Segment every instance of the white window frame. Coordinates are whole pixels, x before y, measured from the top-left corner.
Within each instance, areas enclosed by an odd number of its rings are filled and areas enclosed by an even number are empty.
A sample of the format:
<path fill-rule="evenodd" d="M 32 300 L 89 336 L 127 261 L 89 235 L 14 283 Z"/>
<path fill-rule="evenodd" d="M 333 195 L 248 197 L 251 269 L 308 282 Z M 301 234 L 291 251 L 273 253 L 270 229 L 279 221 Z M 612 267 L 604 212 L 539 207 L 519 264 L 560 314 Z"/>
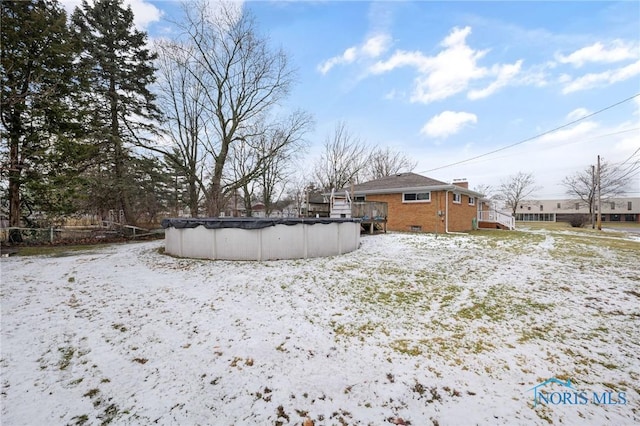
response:
<path fill-rule="evenodd" d="M 462 196 L 461 194 L 457 193 L 453 193 L 453 203 L 457 204 L 461 204 Z M 457 197 L 457 201 L 456 199 Z"/>
<path fill-rule="evenodd" d="M 405 203 L 427 203 L 431 202 L 431 193 L 432 192 L 429 191 L 425 192 L 406 192 L 402 193 L 402 202 Z M 416 198 L 415 200 L 407 200 L 406 201 L 405 196 L 409 194 L 415 194 Z M 427 199 L 418 199 L 418 194 L 427 194 Z"/>
<path fill-rule="evenodd" d="M 473 197 L 469 196 L 469 204 L 470 206 L 474 206 L 475 204 L 475 197 Z"/>

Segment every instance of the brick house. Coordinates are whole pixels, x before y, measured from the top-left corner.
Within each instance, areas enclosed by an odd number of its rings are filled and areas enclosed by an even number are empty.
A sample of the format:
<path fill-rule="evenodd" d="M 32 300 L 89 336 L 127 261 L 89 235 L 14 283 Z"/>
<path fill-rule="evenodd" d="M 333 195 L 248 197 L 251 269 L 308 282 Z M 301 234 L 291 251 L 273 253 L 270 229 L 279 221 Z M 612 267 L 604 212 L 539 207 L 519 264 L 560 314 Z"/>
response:
<path fill-rule="evenodd" d="M 388 206 L 387 229 L 394 231 L 451 232 L 469 231 L 473 229 L 473 224 L 477 219 L 478 205 L 479 199 L 484 195 L 468 189 L 468 182 L 455 182 L 450 184 L 413 173 L 403 173 L 359 184 L 353 186 L 352 195 L 354 201 L 368 201 L 385 202 Z"/>

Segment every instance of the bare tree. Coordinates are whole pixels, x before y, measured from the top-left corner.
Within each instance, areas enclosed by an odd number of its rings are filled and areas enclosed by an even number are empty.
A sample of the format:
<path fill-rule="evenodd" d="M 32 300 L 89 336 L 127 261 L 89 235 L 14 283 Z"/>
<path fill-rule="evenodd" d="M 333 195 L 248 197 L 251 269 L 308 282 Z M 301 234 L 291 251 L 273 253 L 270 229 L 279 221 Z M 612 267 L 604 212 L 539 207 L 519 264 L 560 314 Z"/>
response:
<path fill-rule="evenodd" d="M 228 195 L 258 176 L 264 166 L 259 160 L 246 175 L 232 179 L 225 175 L 227 163 L 232 145 L 254 136 L 255 123 L 265 119 L 276 104 L 288 94 L 293 80 L 293 72 L 290 68 L 285 53 L 281 50 L 272 50 L 268 44 L 268 39 L 259 35 L 252 17 L 237 4 L 232 2 L 217 2 L 216 14 L 211 13 L 209 0 L 184 3 L 186 22 L 181 26 L 187 42 L 191 47 L 191 60 L 202 70 L 202 74 L 193 74 L 203 91 L 204 107 L 214 120 L 211 124 L 212 134 L 208 134 L 207 149 L 213 160 L 213 165 L 206 188 L 207 210 L 210 215 L 217 216 L 223 208 Z"/>
<path fill-rule="evenodd" d="M 297 216 L 302 216 L 303 212 L 303 206 L 305 205 L 307 192 L 311 186 L 303 166 L 298 165 L 292 173 L 288 177 L 286 184 L 286 197 L 294 207 Z"/>
<path fill-rule="evenodd" d="M 242 182 L 238 189 L 241 191 L 242 199 L 244 206 L 246 216 L 252 216 L 252 207 L 255 196 L 257 183 L 256 179 L 243 179 L 243 177 L 249 174 L 254 169 L 258 159 L 258 153 L 248 140 L 243 139 L 233 144 L 230 149 L 230 160 L 229 164 L 232 171 L 232 181 Z M 264 136 L 258 133 L 255 138 Z"/>
<path fill-rule="evenodd" d="M 579 199 L 589 206 L 589 216 L 593 222 L 593 218 L 597 189 L 597 171 L 594 166 L 590 166 L 585 169 L 568 176 L 563 179 L 562 184 L 566 189 L 568 195 Z M 625 188 L 628 183 L 622 170 L 614 167 L 610 164 L 606 162 L 602 162 L 600 168 L 600 192 L 602 200 L 608 200 L 625 192 Z"/>
<path fill-rule="evenodd" d="M 485 198 L 490 199 L 494 197 L 495 196 L 494 192 L 494 188 L 490 185 L 486 184 L 479 184 L 473 188 L 474 191 L 483 194 Z"/>
<path fill-rule="evenodd" d="M 495 198 L 503 200 L 506 206 L 511 209 L 513 216 L 516 214 L 517 206 L 539 188 L 535 186 L 535 180 L 532 173 L 519 172 L 515 175 L 512 175 L 502 182 L 498 190 L 498 194 Z"/>
<path fill-rule="evenodd" d="M 248 216 L 251 212 L 251 202 L 257 197 L 265 205 L 265 214 L 268 216 L 284 191 L 284 184 L 291 171 L 292 162 L 305 144 L 304 136 L 309 131 L 313 124 L 313 119 L 306 111 L 297 110 L 284 119 L 267 123 L 262 122 L 257 123 L 250 136 L 235 143 L 231 149 L 230 165 L 236 182 L 241 182 L 241 187 Z"/>
<path fill-rule="evenodd" d="M 366 180 L 373 180 L 393 175 L 402 172 L 410 172 L 414 170 L 417 165 L 417 161 L 411 159 L 401 152 L 395 151 L 388 147 L 384 148 L 385 149 L 378 147 L 371 153 L 367 167 L 366 174 Z"/>
<path fill-rule="evenodd" d="M 316 178 L 324 190 L 340 189 L 352 182 L 357 182 L 359 177 L 363 174 L 367 166 L 369 157 L 365 143 L 359 138 L 351 134 L 344 122 L 339 122 L 335 127 L 333 135 L 326 138 L 324 145 L 324 151 L 316 162 L 314 169 L 315 178 Z"/>
<path fill-rule="evenodd" d="M 278 202 L 285 190 L 286 180 L 291 176 L 293 163 L 305 145 L 304 136 L 313 125 L 313 118 L 307 113 L 300 110 L 293 113 L 286 119 L 276 124 L 266 133 L 266 137 L 260 139 L 262 143 L 256 149 L 264 159 L 262 163 L 263 167 L 258 179 L 261 198 L 267 216 L 272 212 L 274 204 Z"/>
<path fill-rule="evenodd" d="M 159 41 L 155 46 L 158 53 L 158 73 L 159 103 L 166 118 L 165 134 L 170 138 L 171 146 L 152 146 L 152 150 L 163 153 L 172 166 L 185 180 L 187 187 L 187 203 L 192 217 L 199 216 L 199 205 L 204 187 L 204 174 L 210 159 L 206 158 L 206 147 L 204 143 L 207 137 L 207 129 L 211 124 L 212 118 L 204 106 L 204 91 L 197 81 L 202 78 L 203 70 L 192 58 L 192 47 L 171 41 Z"/>

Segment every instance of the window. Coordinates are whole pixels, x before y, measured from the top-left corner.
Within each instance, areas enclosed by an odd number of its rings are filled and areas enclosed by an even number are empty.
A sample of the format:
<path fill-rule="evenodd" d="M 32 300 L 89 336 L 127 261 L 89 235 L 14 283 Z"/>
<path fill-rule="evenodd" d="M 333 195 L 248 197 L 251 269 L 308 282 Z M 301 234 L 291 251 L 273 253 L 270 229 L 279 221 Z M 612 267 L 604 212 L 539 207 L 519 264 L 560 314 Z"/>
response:
<path fill-rule="evenodd" d="M 561 207 L 561 203 L 557 203 L 557 209 L 560 209 Z"/>
<path fill-rule="evenodd" d="M 354 201 L 359 202 L 367 201 L 366 200 L 366 196 L 364 195 L 354 196 Z"/>
<path fill-rule="evenodd" d="M 531 211 L 531 206 L 529 206 L 527 207 L 528 211 Z"/>
<path fill-rule="evenodd" d="M 458 204 L 461 203 L 461 194 L 457 193 L 453 193 L 453 202 Z"/>
<path fill-rule="evenodd" d="M 615 210 L 615 202 L 611 202 L 610 205 L 611 210 Z"/>
<path fill-rule="evenodd" d="M 556 220 L 555 213 L 516 213 L 516 221 L 534 221 L 555 222 Z"/>
<path fill-rule="evenodd" d="M 539 209 L 542 213 L 543 209 L 543 205 L 540 205 L 539 208 Z"/>
<path fill-rule="evenodd" d="M 403 193 L 403 202 L 430 202 L 430 192 L 425 192 L 423 193 Z"/>
<path fill-rule="evenodd" d="M 632 209 L 632 202 L 630 201 L 628 201 L 627 206 L 627 210 L 631 211 Z"/>
<path fill-rule="evenodd" d="M 575 210 L 579 210 L 579 203 L 575 203 Z"/>
<path fill-rule="evenodd" d="M 475 205 L 475 197 L 469 197 L 469 205 Z"/>

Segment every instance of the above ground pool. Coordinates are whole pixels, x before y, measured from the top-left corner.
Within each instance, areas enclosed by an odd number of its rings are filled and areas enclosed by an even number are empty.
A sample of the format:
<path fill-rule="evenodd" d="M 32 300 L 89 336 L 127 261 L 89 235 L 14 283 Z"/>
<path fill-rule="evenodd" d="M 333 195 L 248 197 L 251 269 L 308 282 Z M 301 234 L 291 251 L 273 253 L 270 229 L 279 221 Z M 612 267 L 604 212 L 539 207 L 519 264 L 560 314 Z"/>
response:
<path fill-rule="evenodd" d="M 165 230 L 165 252 L 175 256 L 192 258 L 226 260 L 258 260 L 297 259 L 339 255 L 356 250 L 359 246 L 360 234 L 360 219 L 340 218 L 289 218 L 285 219 L 239 218 L 176 218 L 163 220 L 162 225 Z"/>

